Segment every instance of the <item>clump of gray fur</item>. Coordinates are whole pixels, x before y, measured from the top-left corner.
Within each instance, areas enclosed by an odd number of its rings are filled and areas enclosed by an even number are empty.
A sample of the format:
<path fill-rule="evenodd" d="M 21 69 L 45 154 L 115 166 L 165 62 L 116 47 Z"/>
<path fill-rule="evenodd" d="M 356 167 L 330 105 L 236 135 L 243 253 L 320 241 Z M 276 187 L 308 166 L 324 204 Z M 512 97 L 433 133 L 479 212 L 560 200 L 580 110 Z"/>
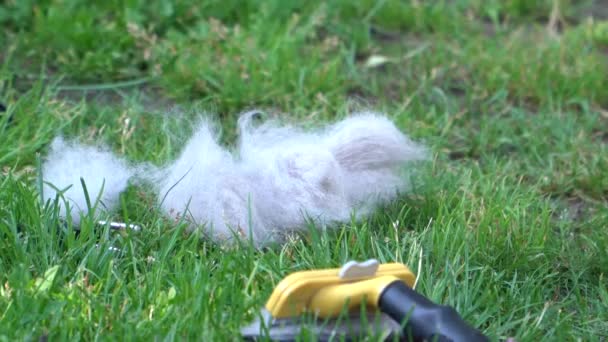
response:
<path fill-rule="evenodd" d="M 408 183 L 399 170 L 408 162 L 426 159 L 427 149 L 407 138 L 386 116 L 370 112 L 358 113 L 328 127 L 315 131 L 306 131 L 297 127 L 285 126 L 269 121 L 256 127 L 251 123 L 256 112 L 242 114 L 239 122 L 240 136 L 237 152 L 231 153 L 220 146 L 213 126 L 207 122 L 201 123 L 176 160 L 157 170 L 132 165 L 103 148 L 68 144 L 61 137 L 55 140 L 43 166 L 43 179 L 59 188 L 72 187 L 63 195 L 74 205 L 70 214 L 74 222 L 78 223 L 80 214 L 87 209 L 83 191 L 80 186 L 80 177 L 84 179 L 92 198 L 99 196 L 105 180 L 101 198 L 105 208 L 110 211 L 117 205 L 119 195 L 126 187 L 130 179 L 153 180 L 156 185 L 160 206 L 168 216 L 188 219 L 193 229 L 205 226 L 205 232 L 217 240 L 230 240 L 234 235 L 250 238 L 259 246 L 274 241 L 281 241 L 286 234 L 305 228 L 307 220 L 311 219 L 321 225 L 349 221 L 354 211 L 359 216 L 365 215 L 379 204 L 393 199 L 401 192 L 408 191 Z M 46 186 L 44 196 L 53 200 L 58 193 Z M 67 215 L 66 209 L 62 208 L 62 215 Z"/>

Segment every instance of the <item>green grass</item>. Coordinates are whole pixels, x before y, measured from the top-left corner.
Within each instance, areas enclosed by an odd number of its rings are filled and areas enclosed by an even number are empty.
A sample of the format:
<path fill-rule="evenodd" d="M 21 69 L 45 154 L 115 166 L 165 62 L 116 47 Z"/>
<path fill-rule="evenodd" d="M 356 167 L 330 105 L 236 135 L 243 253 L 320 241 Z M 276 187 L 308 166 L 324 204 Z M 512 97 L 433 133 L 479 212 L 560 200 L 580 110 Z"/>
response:
<path fill-rule="evenodd" d="M 8 1 L 0 5 L 0 101 L 9 108 L 0 118 L 0 340 L 76 339 L 235 340 L 240 326 L 251 321 L 280 279 L 293 271 L 338 266 L 351 259 L 377 258 L 383 262 L 405 262 L 419 275 L 416 289 L 436 302 L 453 305 L 464 318 L 497 340 L 512 336 L 521 341 L 552 340 L 606 340 L 608 332 L 608 10 L 598 1 L 341 1 L 203 1 L 51 1 Z M 388 112 L 405 132 L 433 148 L 433 161 L 416 172 L 415 190 L 363 221 L 320 232 L 314 228 L 284 246 L 258 251 L 245 244 L 229 248 L 185 233 L 185 226 L 165 219 L 153 203 L 153 195 L 145 188 L 132 186 L 123 195 L 114 219 L 139 223 L 145 228 L 141 233 L 115 234 L 95 227 L 90 218 L 84 218 L 80 235 L 59 222 L 56 203 L 40 203 L 37 166 L 52 138 L 59 133 L 80 137 L 85 142 L 105 142 L 130 159 L 161 163 L 175 157 L 201 112 L 222 122 L 224 143 L 233 143 L 238 112 L 254 107 L 270 110 L 289 120 L 319 125 L 358 109 L 371 108 Z M 382 65 L 368 66 L 370 57 L 383 59 Z M 123 253 L 108 252 L 109 245 L 119 246 Z"/>

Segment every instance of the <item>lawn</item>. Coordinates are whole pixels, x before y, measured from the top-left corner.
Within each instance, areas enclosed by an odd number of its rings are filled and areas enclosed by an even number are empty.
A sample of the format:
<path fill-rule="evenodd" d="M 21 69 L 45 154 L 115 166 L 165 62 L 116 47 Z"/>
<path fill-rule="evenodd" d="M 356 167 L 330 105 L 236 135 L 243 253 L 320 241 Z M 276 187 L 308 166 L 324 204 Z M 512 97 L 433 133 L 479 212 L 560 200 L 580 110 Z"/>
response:
<path fill-rule="evenodd" d="M 526 0 L 383 1 L 195 0 L 165 1 L 5 0 L 0 6 L 0 102 L 7 107 L 0 117 L 0 340 L 237 340 L 239 327 L 253 320 L 276 284 L 293 271 L 340 266 L 346 261 L 376 258 L 382 262 L 404 262 L 419 276 L 416 290 L 434 301 L 455 307 L 465 319 L 494 339 L 603 341 L 608 339 L 608 119 L 608 7 L 600 1 Z M 313 228 L 284 245 L 259 251 L 248 245 L 224 246 L 185 232 L 185 225 L 163 218 L 148 188 L 132 185 L 121 197 L 121 209 L 111 214 L 114 220 L 141 224 L 142 232 L 113 233 L 84 217 L 79 234 L 60 222 L 54 202 L 40 203 L 38 169 L 53 137 L 60 133 L 91 143 L 105 143 L 130 160 L 161 164 L 176 157 L 200 115 L 217 119 L 223 127 L 222 143 L 234 144 L 236 119 L 241 111 L 258 107 L 287 120 L 313 126 L 334 121 L 358 110 L 371 109 L 387 113 L 403 131 L 432 148 L 432 160 L 415 170 L 413 191 L 361 221 L 321 230 Z"/>

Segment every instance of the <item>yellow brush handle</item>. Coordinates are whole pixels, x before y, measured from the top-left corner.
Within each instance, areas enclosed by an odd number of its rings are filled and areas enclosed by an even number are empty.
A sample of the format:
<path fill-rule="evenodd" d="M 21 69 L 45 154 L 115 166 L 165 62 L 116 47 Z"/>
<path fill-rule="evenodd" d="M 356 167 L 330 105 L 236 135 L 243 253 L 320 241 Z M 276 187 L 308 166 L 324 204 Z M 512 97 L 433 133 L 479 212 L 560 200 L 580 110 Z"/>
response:
<path fill-rule="evenodd" d="M 352 311 L 364 303 L 369 307 L 377 309 L 380 296 L 388 285 L 401 279 L 394 276 L 382 276 L 351 283 L 347 283 L 327 286 L 320 289 L 313 295 L 308 305 L 308 309 L 315 314 L 322 318 L 336 317 L 345 309 L 348 311 Z"/>

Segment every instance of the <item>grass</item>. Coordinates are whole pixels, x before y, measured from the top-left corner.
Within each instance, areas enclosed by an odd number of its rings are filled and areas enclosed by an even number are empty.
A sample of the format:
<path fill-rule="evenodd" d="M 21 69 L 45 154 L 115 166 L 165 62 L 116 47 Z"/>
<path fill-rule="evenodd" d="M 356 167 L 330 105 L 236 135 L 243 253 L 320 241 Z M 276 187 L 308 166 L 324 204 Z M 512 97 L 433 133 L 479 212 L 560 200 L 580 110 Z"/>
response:
<path fill-rule="evenodd" d="M 454 306 L 464 318 L 497 340 L 512 336 L 521 341 L 548 340 L 605 340 L 608 336 L 608 113 L 608 9 L 598 1 L 333 1 L 179 1 L 8 1 L 0 5 L 0 101 L 8 107 L 0 119 L 0 340 L 73 339 L 170 339 L 235 340 L 240 326 L 251 321 L 279 280 L 293 271 L 338 266 L 351 259 L 377 258 L 383 262 L 405 262 L 419 275 L 417 290 L 435 301 Z M 59 133 L 80 137 L 84 142 L 105 142 L 130 159 L 161 163 L 175 157 L 190 131 L 190 123 L 203 111 L 222 122 L 224 143 L 233 143 L 238 112 L 254 107 L 269 109 L 290 120 L 321 124 L 365 107 L 388 112 L 405 132 L 433 148 L 433 161 L 416 172 L 415 190 L 365 220 L 326 231 L 311 230 L 284 246 L 258 251 L 245 244 L 230 249 L 185 233 L 183 225 L 165 220 L 155 207 L 148 189 L 132 186 L 122 195 L 121 208 L 112 218 L 142 224 L 143 232 L 118 234 L 94 226 L 90 217 L 83 218 L 80 235 L 59 221 L 56 203 L 40 203 L 37 166 L 52 138 Z M 109 252 L 110 244 L 121 248 L 121 253 Z"/>

